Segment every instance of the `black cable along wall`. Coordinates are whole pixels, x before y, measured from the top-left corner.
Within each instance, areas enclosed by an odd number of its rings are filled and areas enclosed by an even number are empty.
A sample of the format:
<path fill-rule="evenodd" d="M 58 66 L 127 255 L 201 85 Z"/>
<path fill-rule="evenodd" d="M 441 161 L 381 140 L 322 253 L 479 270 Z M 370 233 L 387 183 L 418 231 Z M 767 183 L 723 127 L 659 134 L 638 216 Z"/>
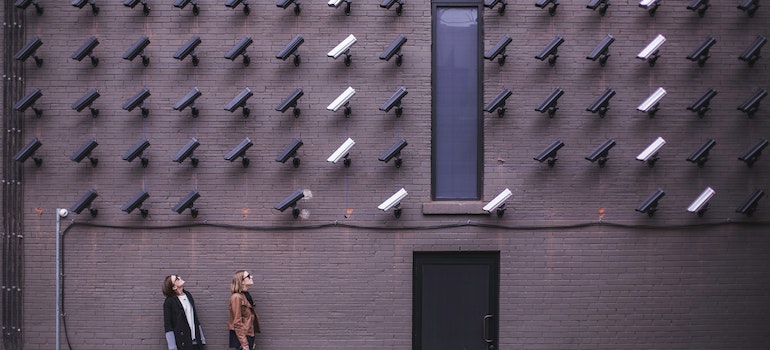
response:
<path fill-rule="evenodd" d="M 2 328 L 4 349 L 9 350 L 23 349 L 22 313 L 23 297 L 22 291 L 23 275 L 23 225 L 22 200 L 23 196 L 22 169 L 13 158 L 15 151 L 19 149 L 23 136 L 19 134 L 23 128 L 23 119 L 13 109 L 14 102 L 22 96 L 24 85 L 24 69 L 22 64 L 13 59 L 13 54 L 23 45 L 25 16 L 23 11 L 16 11 L 13 1 L 5 1 L 4 5 L 3 94 L 3 174 L 2 183 L 3 187 L 2 200 L 3 225 L 2 234 L 2 302 Z"/>

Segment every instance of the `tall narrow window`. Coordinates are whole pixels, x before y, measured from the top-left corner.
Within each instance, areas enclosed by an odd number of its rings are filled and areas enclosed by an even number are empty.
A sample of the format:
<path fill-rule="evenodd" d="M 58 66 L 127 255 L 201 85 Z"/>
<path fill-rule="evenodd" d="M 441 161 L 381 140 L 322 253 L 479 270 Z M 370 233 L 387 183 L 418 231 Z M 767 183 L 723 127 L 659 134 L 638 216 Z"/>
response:
<path fill-rule="evenodd" d="M 433 25 L 432 80 L 432 195 L 434 200 L 476 200 L 481 199 L 483 159 L 483 148 L 482 89 L 481 80 L 483 75 L 481 14 L 483 10 L 481 1 L 471 2 L 467 1 L 437 0 L 432 3 Z"/>

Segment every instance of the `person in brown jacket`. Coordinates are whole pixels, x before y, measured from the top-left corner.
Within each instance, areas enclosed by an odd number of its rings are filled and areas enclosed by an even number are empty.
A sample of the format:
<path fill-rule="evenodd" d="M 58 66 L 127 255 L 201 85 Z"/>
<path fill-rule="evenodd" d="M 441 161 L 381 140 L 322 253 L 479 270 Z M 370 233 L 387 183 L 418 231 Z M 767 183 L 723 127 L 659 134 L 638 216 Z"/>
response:
<path fill-rule="evenodd" d="M 254 349 L 254 344 L 255 334 L 260 332 L 259 318 L 256 312 L 255 306 L 252 298 L 248 291 L 249 286 L 253 285 L 253 276 L 243 269 L 235 272 L 231 285 L 231 293 L 229 308 L 228 327 L 230 331 L 229 344 L 231 348 L 242 350 L 247 350 Z"/>

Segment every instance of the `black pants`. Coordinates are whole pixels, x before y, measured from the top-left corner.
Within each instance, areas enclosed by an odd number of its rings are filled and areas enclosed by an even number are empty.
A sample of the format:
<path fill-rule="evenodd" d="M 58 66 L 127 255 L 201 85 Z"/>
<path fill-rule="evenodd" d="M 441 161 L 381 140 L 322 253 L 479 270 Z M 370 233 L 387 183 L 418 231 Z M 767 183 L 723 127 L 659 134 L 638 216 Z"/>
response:
<path fill-rule="evenodd" d="M 240 350 L 242 349 L 242 345 L 240 343 L 234 330 L 230 330 L 230 334 L 229 341 L 230 348 L 232 348 Z M 247 338 L 249 349 L 252 349 L 254 344 L 255 337 L 250 336 L 246 336 Z"/>

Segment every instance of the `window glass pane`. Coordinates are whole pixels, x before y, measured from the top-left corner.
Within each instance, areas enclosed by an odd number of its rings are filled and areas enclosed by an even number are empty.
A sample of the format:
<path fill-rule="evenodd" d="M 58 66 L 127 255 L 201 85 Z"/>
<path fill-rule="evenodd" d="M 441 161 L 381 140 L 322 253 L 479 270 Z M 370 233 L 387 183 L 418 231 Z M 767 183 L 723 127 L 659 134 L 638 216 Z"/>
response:
<path fill-rule="evenodd" d="M 480 70 L 478 7 L 436 7 L 434 15 L 434 77 L 433 94 L 434 107 L 433 124 L 433 177 L 434 199 L 480 199 L 480 151 L 481 147 L 480 120 Z"/>

